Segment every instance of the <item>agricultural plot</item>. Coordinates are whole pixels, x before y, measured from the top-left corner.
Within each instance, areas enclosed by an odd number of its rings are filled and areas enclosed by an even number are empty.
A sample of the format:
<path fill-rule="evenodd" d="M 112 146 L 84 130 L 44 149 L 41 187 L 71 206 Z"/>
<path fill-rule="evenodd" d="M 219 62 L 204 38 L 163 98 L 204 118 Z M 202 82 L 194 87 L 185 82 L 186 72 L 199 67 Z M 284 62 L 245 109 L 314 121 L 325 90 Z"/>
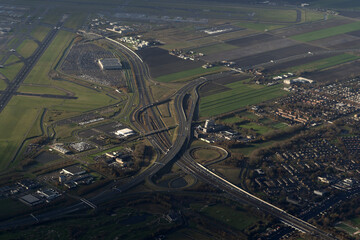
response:
<path fill-rule="evenodd" d="M 354 55 L 346 54 L 343 54 L 335 56 L 316 61 L 305 64 L 287 69 L 286 71 L 295 72 L 311 71 L 320 70 L 332 67 L 341 64 L 348 62 L 354 61 L 358 59 L 359 59 L 359 57 Z"/>
<path fill-rule="evenodd" d="M 268 34 L 265 33 L 261 34 L 257 34 L 249 36 L 231 40 L 226 42 L 228 44 L 230 44 L 239 47 L 246 47 L 250 45 L 254 45 L 262 43 L 264 43 L 280 39 L 281 38 Z"/>
<path fill-rule="evenodd" d="M 188 70 L 170 74 L 161 76 L 156 78 L 156 81 L 163 82 L 170 82 L 179 81 L 184 80 L 182 81 L 188 80 L 192 78 L 196 78 L 202 76 L 223 70 L 223 67 L 216 67 L 205 69 L 201 67 L 197 67 L 199 68 L 196 68 Z"/>
<path fill-rule="evenodd" d="M 211 45 L 198 48 L 192 49 L 193 51 L 202 53 L 207 55 L 212 54 L 229 50 L 235 49 L 238 47 L 229 44 L 223 43 L 219 43 L 217 44 Z"/>
<path fill-rule="evenodd" d="M 309 42 L 311 41 L 325 38 L 342 34 L 353 31 L 360 30 L 360 22 L 352 22 L 354 23 L 350 23 L 338 26 L 328 28 L 306 33 L 293 36 L 291 38 L 298 41 Z"/>
<path fill-rule="evenodd" d="M 169 54 L 168 51 L 158 48 L 149 48 L 138 51 L 138 52 L 143 59 L 148 65 L 150 69 L 151 76 L 154 78 L 173 73 L 176 73 L 196 68 L 201 67 L 204 63 L 200 61 L 196 61 L 184 60 Z"/>
<path fill-rule="evenodd" d="M 232 89 L 230 90 L 204 97 L 200 99 L 200 117 L 213 116 L 232 111 L 250 105 L 255 104 L 278 97 L 283 96 L 287 93 L 281 89 L 283 85 L 276 85 L 268 87 L 261 86 L 257 85 L 251 85 L 245 84 L 241 82 L 235 82 L 235 83 L 224 85 Z"/>
<path fill-rule="evenodd" d="M 266 63 L 270 62 L 271 60 L 275 62 L 278 60 L 289 57 L 297 55 L 307 55 L 308 52 L 313 52 L 321 50 L 321 48 L 312 46 L 311 45 L 301 44 L 297 44 L 299 45 L 295 45 L 278 49 L 260 53 L 240 58 L 234 60 L 239 66 L 244 67 L 251 67 L 255 65 Z"/>
<path fill-rule="evenodd" d="M 318 30 L 330 28 L 350 23 L 353 23 L 353 20 L 336 18 L 329 20 L 303 24 L 299 25 L 294 25 L 290 27 L 272 30 L 271 33 L 275 35 L 287 37 L 306 33 L 311 32 L 318 31 Z"/>
<path fill-rule="evenodd" d="M 311 62 L 312 62 L 327 58 L 337 55 L 336 53 L 326 53 L 328 54 L 314 55 L 309 55 L 303 58 L 300 58 L 295 60 L 282 62 L 282 63 L 275 63 L 266 67 L 266 71 L 271 72 L 275 72 L 279 71 L 283 72 L 284 70 L 285 69 L 301 65 Z"/>
<path fill-rule="evenodd" d="M 296 42 L 286 39 L 279 39 L 277 40 L 260 43 L 254 45 L 250 45 L 246 47 L 239 48 L 215 54 L 210 55 L 203 57 L 203 59 L 210 62 L 217 61 L 228 60 L 232 60 L 237 59 L 241 57 L 245 57 L 257 54 L 260 54 L 265 52 L 274 51 L 281 48 L 290 47 L 297 44 Z"/>
<path fill-rule="evenodd" d="M 25 58 L 26 58 L 30 57 L 37 48 L 38 46 L 38 44 L 32 40 L 28 39 L 25 39 L 17 49 L 17 52 Z"/>
<path fill-rule="evenodd" d="M 306 77 L 312 79 L 316 81 L 323 82 L 338 80 L 343 80 L 348 78 L 351 77 L 359 76 L 360 74 L 360 68 L 359 61 L 356 61 L 349 63 L 341 65 L 342 66 L 335 67 L 321 71 L 318 71 L 310 73 L 305 74 L 304 77 Z"/>
<path fill-rule="evenodd" d="M 338 35 L 322 39 L 311 41 L 311 44 L 317 45 L 323 47 L 330 47 L 343 44 L 348 46 L 348 48 L 352 48 L 352 45 L 349 45 L 349 42 L 354 42 L 352 41 L 360 40 L 358 37 L 353 36 L 345 34 L 340 34 L 342 35 Z"/>
<path fill-rule="evenodd" d="M 50 30 L 50 28 L 43 26 L 38 26 L 32 31 L 31 36 L 40 41 L 44 41 L 43 40 L 49 32 Z"/>
<path fill-rule="evenodd" d="M 263 31 L 268 31 L 284 27 L 287 25 L 271 24 L 264 23 L 252 22 L 247 22 L 243 21 L 243 22 L 236 23 L 237 26 L 253 30 L 258 31 L 265 32 Z"/>

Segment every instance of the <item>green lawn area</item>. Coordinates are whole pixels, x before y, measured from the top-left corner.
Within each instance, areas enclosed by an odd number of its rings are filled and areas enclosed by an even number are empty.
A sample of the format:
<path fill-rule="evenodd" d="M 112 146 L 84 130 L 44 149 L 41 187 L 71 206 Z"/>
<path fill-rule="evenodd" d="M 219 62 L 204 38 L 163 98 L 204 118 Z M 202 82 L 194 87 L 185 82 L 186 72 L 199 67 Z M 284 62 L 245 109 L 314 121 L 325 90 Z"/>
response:
<path fill-rule="evenodd" d="M 42 22 L 50 24 L 55 24 L 59 21 L 60 21 L 61 18 L 63 14 L 63 12 L 56 9 L 52 9 L 48 11 L 48 12 L 42 20 Z"/>
<path fill-rule="evenodd" d="M 17 52 L 25 58 L 27 58 L 31 56 L 33 52 L 37 49 L 38 46 L 37 43 L 32 40 L 28 39 L 25 39 L 17 49 Z"/>
<path fill-rule="evenodd" d="M 21 60 L 16 56 L 14 55 L 9 55 L 11 56 L 6 60 L 5 65 L 10 64 L 16 62 Z"/>
<path fill-rule="evenodd" d="M 293 72 L 302 71 L 300 72 L 307 71 L 312 71 L 324 69 L 328 68 L 344 63 L 356 60 L 360 58 L 359 56 L 357 56 L 349 54 L 342 54 L 340 55 L 339 55 L 323 59 L 305 64 L 289 68 L 285 71 Z"/>
<path fill-rule="evenodd" d="M 6 89 L 7 85 L 6 82 L 1 79 L 0 80 L 0 90 L 2 90 Z"/>
<path fill-rule="evenodd" d="M 86 17 L 86 14 L 82 13 L 78 12 L 80 13 L 72 13 L 66 21 L 64 25 L 64 26 L 69 28 L 76 29 L 81 26 L 81 25 L 84 21 Z"/>
<path fill-rule="evenodd" d="M 239 127 L 249 129 L 251 129 L 255 131 L 260 134 L 263 134 L 268 132 L 272 130 L 272 129 L 266 126 L 262 125 L 260 125 L 254 122 L 252 122 L 248 123 L 239 125 Z"/>
<path fill-rule="evenodd" d="M 26 86 L 20 86 L 20 87 L 17 92 L 28 93 L 45 94 L 66 95 L 65 94 L 65 92 L 57 89 L 53 87 L 41 86 L 30 86 L 24 85 Z"/>
<path fill-rule="evenodd" d="M 43 40 L 46 36 L 50 30 L 50 28 L 43 26 L 39 26 L 35 28 L 31 34 L 34 38 L 40 41 L 44 41 Z"/>
<path fill-rule="evenodd" d="M 161 76 L 156 78 L 155 80 L 161 82 L 170 82 L 180 80 L 189 80 L 189 79 L 198 77 L 212 73 L 218 72 L 222 70 L 224 68 L 222 67 L 216 67 L 205 69 L 201 67 L 199 67 L 193 69 L 179 72 Z"/>
<path fill-rule="evenodd" d="M 315 31 L 297 35 L 290 37 L 293 39 L 299 41 L 307 42 L 311 41 L 325 38 L 354 31 L 359 30 L 360 30 L 360 22 L 355 22 L 347 24 L 346 24 Z"/>
<path fill-rule="evenodd" d="M 197 48 L 196 48 L 192 50 L 199 53 L 203 53 L 207 55 L 208 55 L 224 51 L 235 49 L 237 48 L 236 46 L 224 43 L 221 43 L 213 45 Z"/>
<path fill-rule="evenodd" d="M 231 90 L 219 93 L 204 97 L 200 99 L 200 116 L 203 117 L 209 116 L 213 116 L 228 112 L 250 105 L 255 104 L 278 97 L 288 94 L 282 90 L 282 85 L 276 85 L 268 87 L 258 85 L 254 85 L 244 84 L 241 82 L 235 82 L 224 86 L 231 88 Z"/>
<path fill-rule="evenodd" d="M 32 70 L 25 80 L 25 83 L 48 84 L 49 84 L 49 79 L 48 74 L 50 71 L 60 59 L 61 55 L 69 44 L 75 35 L 73 33 L 62 31 L 60 31 L 53 41 L 41 57 L 36 65 Z"/>
<path fill-rule="evenodd" d="M 225 205 L 221 204 L 217 204 L 217 205 L 205 207 L 200 212 L 208 216 L 218 220 L 235 228 L 241 231 L 256 223 L 259 219 L 243 210 L 236 210 Z"/>
<path fill-rule="evenodd" d="M 21 69 L 24 65 L 24 63 L 20 62 L 19 63 L 13 64 L 9 66 L 3 67 L 5 68 L 0 68 L 0 72 L 11 81 L 15 78 L 17 74 Z"/>
<path fill-rule="evenodd" d="M 350 226 L 349 225 L 342 222 L 341 222 L 337 224 L 336 223 L 336 228 L 337 228 L 346 232 L 351 235 L 352 235 L 356 232 L 358 231 L 358 230 Z"/>

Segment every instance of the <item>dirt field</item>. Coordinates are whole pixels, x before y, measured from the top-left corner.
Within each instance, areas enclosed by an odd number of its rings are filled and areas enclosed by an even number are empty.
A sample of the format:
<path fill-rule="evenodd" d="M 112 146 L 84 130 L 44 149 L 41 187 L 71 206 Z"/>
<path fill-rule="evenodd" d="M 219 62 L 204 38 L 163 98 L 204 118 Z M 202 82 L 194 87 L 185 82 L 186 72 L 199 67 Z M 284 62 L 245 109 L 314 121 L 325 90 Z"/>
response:
<path fill-rule="evenodd" d="M 259 64 L 269 62 L 272 60 L 275 61 L 284 58 L 296 55 L 304 54 L 308 52 L 313 52 L 321 50 L 321 48 L 316 47 L 304 44 L 298 44 L 298 45 L 287 47 L 257 54 L 240 58 L 235 60 L 238 66 L 243 67 L 250 67 Z"/>
<path fill-rule="evenodd" d="M 360 47 L 360 39 L 353 41 L 340 44 L 339 44 L 332 46 L 331 47 L 331 48 L 336 49 L 356 49 Z"/>
<path fill-rule="evenodd" d="M 291 36 L 305 33 L 319 30 L 323 29 L 337 26 L 353 22 L 352 20 L 344 19 L 333 19 L 335 20 L 330 20 L 319 22 L 301 24 L 297 25 L 287 28 L 272 30 L 271 33 L 276 35 L 288 37 Z"/>
<path fill-rule="evenodd" d="M 323 47 L 331 47 L 336 45 L 347 44 L 349 47 L 352 46 L 347 43 L 357 40 L 360 40 L 357 37 L 345 34 L 340 34 L 342 35 L 338 35 L 326 38 L 313 41 L 309 42 L 312 44 L 317 45 Z"/>
<path fill-rule="evenodd" d="M 354 62 L 342 65 L 341 66 L 322 71 L 318 72 L 314 72 L 306 74 L 305 77 L 312 79 L 319 82 L 333 81 L 337 79 L 338 80 L 343 80 L 351 77 L 358 76 L 360 75 L 360 60 Z"/>
<path fill-rule="evenodd" d="M 348 35 L 355 36 L 356 37 L 360 37 L 360 30 L 356 31 L 345 33 Z"/>
<path fill-rule="evenodd" d="M 138 51 L 139 54 L 142 58 L 148 65 L 150 69 L 151 76 L 154 78 L 165 75 L 195 68 L 200 67 L 205 63 L 201 61 L 197 61 L 183 60 L 177 57 L 171 55 L 165 50 L 158 48 L 149 48 Z"/>
<path fill-rule="evenodd" d="M 268 34 L 264 34 L 266 33 L 262 34 L 258 34 L 250 36 L 232 40 L 225 42 L 228 44 L 234 45 L 238 47 L 246 47 L 250 45 L 254 45 L 259 43 L 268 42 L 279 39 L 281 38 Z"/>

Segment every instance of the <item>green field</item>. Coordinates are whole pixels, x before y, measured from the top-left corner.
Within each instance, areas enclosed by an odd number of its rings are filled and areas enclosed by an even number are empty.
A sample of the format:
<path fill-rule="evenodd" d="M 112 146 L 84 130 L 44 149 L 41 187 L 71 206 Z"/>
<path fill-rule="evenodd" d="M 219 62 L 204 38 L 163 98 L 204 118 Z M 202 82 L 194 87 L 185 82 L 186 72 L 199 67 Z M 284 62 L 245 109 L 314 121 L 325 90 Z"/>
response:
<path fill-rule="evenodd" d="M 286 92 L 282 90 L 282 85 L 276 85 L 268 87 L 258 85 L 254 85 L 244 84 L 241 82 L 230 83 L 224 86 L 231 88 L 231 90 L 219 93 L 204 97 L 200 99 L 200 117 L 213 116 L 232 111 L 250 105 L 255 104 L 278 97 L 286 95 Z"/>
<path fill-rule="evenodd" d="M 6 82 L 4 80 L 0 79 L 0 90 L 5 90 L 7 86 Z"/>
<path fill-rule="evenodd" d="M 305 64 L 289 68 L 285 71 L 295 72 L 302 71 L 300 72 L 307 71 L 312 71 L 319 70 L 332 67 L 340 64 L 356 60 L 360 58 L 359 56 L 352 55 L 348 54 L 342 54 L 340 55 L 339 55 L 323 59 Z"/>
<path fill-rule="evenodd" d="M 28 39 L 25 39 L 17 49 L 17 52 L 25 58 L 27 58 L 31 56 L 33 52 L 37 49 L 38 46 L 37 43 L 32 40 Z"/>
<path fill-rule="evenodd" d="M 218 220 L 237 229 L 241 231 L 256 223 L 259 219 L 243 210 L 236 210 L 225 205 L 221 204 L 217 204 L 217 205 L 205 207 L 206 208 L 202 208 L 200 212 L 208 216 Z"/>
<path fill-rule="evenodd" d="M 202 53 L 206 55 L 208 55 L 224 51 L 235 49 L 237 48 L 236 46 L 224 43 L 221 43 L 213 45 L 192 49 L 194 51 L 198 53 Z"/>
<path fill-rule="evenodd" d="M 346 24 L 338 26 L 328 28 L 316 31 L 306 33 L 293 36 L 291 38 L 295 40 L 300 41 L 307 42 L 325 38 L 334 36 L 342 34 L 349 32 L 360 30 L 360 22 L 354 22 L 352 23 Z"/>
<path fill-rule="evenodd" d="M 25 80 L 25 83 L 45 84 L 49 84 L 49 78 L 48 74 L 58 61 L 66 48 L 68 46 L 75 35 L 73 33 L 62 31 L 60 31 L 56 37 L 41 57 L 36 65 Z"/>
<path fill-rule="evenodd" d="M 17 92 L 28 93 L 45 94 L 66 95 L 65 94 L 65 92 L 50 86 L 51 87 L 45 86 L 32 86 L 23 85 L 22 87 L 21 85 Z"/>
<path fill-rule="evenodd" d="M 251 129 L 260 134 L 264 134 L 272 130 L 270 127 L 262 125 L 260 125 L 254 122 L 249 122 L 251 123 L 241 124 L 240 123 L 239 127 L 249 129 Z"/>
<path fill-rule="evenodd" d="M 14 55 L 10 55 L 10 57 L 6 60 L 5 65 L 11 64 L 16 62 L 21 60 L 16 56 Z"/>
<path fill-rule="evenodd" d="M 357 229 L 343 222 L 339 222 L 341 223 L 336 224 L 336 228 L 337 228 L 348 233 L 349 235 L 353 235 L 354 233 L 358 231 Z"/>
<path fill-rule="evenodd" d="M 1 73 L 7 78 L 11 81 L 15 78 L 17 74 L 21 69 L 24 65 L 24 63 L 20 62 L 19 63 L 13 64 L 0 69 L 0 73 Z"/>
<path fill-rule="evenodd" d="M 86 14 L 82 13 L 74 13 L 69 16 L 69 17 L 66 21 L 64 25 L 66 27 L 70 28 L 75 29 L 79 28 L 84 21 L 86 17 Z"/>
<path fill-rule="evenodd" d="M 201 67 L 199 67 L 193 69 L 175 73 L 161 76 L 162 77 L 158 77 L 154 80 L 161 82 L 171 82 L 181 80 L 189 80 L 190 78 L 194 78 L 198 77 L 212 73 L 218 72 L 222 70 L 224 68 L 220 67 L 216 67 L 205 69 Z"/>
<path fill-rule="evenodd" d="M 35 28 L 31 34 L 34 38 L 40 41 L 44 41 L 43 40 L 46 36 L 50 30 L 50 28 L 43 26 L 39 26 Z"/>

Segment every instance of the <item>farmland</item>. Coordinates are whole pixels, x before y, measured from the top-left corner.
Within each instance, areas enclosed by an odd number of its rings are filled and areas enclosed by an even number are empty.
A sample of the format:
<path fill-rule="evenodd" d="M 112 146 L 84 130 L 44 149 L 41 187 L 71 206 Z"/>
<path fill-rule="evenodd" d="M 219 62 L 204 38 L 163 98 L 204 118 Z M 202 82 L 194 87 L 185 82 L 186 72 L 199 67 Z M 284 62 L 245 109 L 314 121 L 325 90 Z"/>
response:
<path fill-rule="evenodd" d="M 180 72 L 187 70 L 194 69 L 203 65 L 201 61 L 196 62 L 188 60 L 184 60 L 174 56 L 169 55 L 168 51 L 158 48 L 150 48 L 139 51 L 140 56 L 142 56 L 143 60 L 147 63 L 150 69 L 151 76 L 154 78 L 173 73 Z"/>
<path fill-rule="evenodd" d="M 156 81 L 163 82 L 170 82 L 182 80 L 186 80 L 190 78 L 194 78 L 202 76 L 208 74 L 220 71 L 222 70 L 222 67 L 216 67 L 205 69 L 200 67 L 198 68 L 197 68 L 180 72 L 170 74 L 159 77 L 156 78 Z"/>
<path fill-rule="evenodd" d="M 290 68 L 286 71 L 298 72 L 296 71 L 312 71 L 324 69 L 338 65 L 342 64 L 343 63 L 350 62 L 358 59 L 360 57 L 348 54 L 341 54 L 343 55 L 339 55 L 331 57 L 316 61 L 305 64 L 298 66 Z"/>
<path fill-rule="evenodd" d="M 208 96 L 205 97 L 200 100 L 200 115 L 201 117 L 218 115 L 219 114 L 232 111 L 250 105 L 255 104 L 278 97 L 283 96 L 287 93 L 281 90 L 282 85 L 277 85 L 268 87 L 253 85 L 248 85 L 241 82 L 230 83 L 224 86 L 231 88 L 231 90 Z"/>
<path fill-rule="evenodd" d="M 360 30 L 360 22 L 352 22 L 354 23 L 350 23 L 338 26 L 328 28 L 320 30 L 297 35 L 290 37 L 293 39 L 299 41 L 307 42 L 315 40 L 329 37 L 354 31 L 359 30 Z"/>

